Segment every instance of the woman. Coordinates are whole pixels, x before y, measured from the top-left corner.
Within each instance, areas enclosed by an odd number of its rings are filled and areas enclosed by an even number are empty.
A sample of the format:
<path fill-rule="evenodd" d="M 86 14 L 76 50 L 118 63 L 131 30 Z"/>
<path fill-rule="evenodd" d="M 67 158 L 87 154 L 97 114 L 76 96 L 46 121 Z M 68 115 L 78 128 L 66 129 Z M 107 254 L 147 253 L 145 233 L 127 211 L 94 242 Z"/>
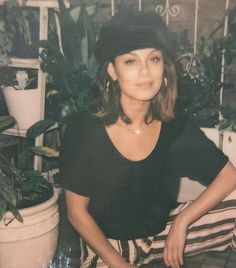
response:
<path fill-rule="evenodd" d="M 102 28 L 96 49 L 96 55 L 100 64 L 98 75 L 98 83 L 100 94 L 95 111 L 79 113 L 68 124 L 61 150 L 61 175 L 64 183 L 69 220 L 81 236 L 81 267 L 108 267 L 115 268 L 138 267 L 153 260 L 163 259 L 168 267 L 179 268 L 183 263 L 183 254 L 193 254 L 205 250 L 215 250 L 224 249 L 236 242 L 234 236 L 236 203 L 235 198 L 230 198 L 219 207 L 215 206 L 236 188 L 236 172 L 226 156 L 196 127 L 190 122 L 174 118 L 174 108 L 176 97 L 176 76 L 174 62 L 174 54 L 175 46 L 169 30 L 158 15 L 138 13 L 129 10 L 119 12 L 109 21 Z M 194 178 L 209 186 L 195 201 L 177 206 L 176 201 L 179 185 L 179 179 L 184 176 Z M 193 237 L 198 237 L 202 229 L 210 236 L 214 236 L 213 241 L 205 234 L 201 243 L 193 243 Z M 218 219 L 219 224 L 211 228 L 206 223 L 215 223 Z"/>

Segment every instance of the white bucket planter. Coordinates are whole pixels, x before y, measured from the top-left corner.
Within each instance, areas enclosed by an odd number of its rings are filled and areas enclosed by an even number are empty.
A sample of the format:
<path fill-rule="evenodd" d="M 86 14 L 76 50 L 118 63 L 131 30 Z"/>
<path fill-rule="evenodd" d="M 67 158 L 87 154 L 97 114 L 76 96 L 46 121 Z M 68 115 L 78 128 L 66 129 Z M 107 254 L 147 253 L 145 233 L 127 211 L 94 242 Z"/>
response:
<path fill-rule="evenodd" d="M 40 120 L 40 90 L 38 89 L 16 90 L 14 87 L 7 87 L 3 88 L 3 92 L 8 110 L 10 115 L 14 117 L 16 120 L 18 125 L 17 128 L 22 130 L 26 130 L 32 125 L 36 122 Z"/>
<path fill-rule="evenodd" d="M 32 208 L 21 209 L 20 212 L 24 219 L 24 223 L 21 223 L 15 220 L 6 227 L 3 221 L 0 221 L 0 267 L 5 268 L 46 268 L 55 254 L 58 238 L 58 227 L 59 217 L 57 201 L 58 199 L 58 192 L 56 191 L 51 199 L 41 204 L 31 207 Z M 7 216 L 6 223 L 12 218 L 11 212 Z"/>

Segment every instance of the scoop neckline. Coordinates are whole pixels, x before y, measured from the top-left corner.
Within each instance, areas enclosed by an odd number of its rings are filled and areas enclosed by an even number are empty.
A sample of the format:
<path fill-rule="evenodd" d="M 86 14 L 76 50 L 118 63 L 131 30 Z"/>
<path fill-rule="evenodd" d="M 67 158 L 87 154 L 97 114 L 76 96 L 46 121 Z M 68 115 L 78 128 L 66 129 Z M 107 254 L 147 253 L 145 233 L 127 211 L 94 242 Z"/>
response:
<path fill-rule="evenodd" d="M 159 134 L 156 139 L 155 146 L 154 144 L 153 148 L 147 156 L 142 159 L 138 160 L 132 160 L 123 155 L 114 144 L 111 139 L 106 129 L 105 124 L 102 125 L 102 127 L 106 137 L 106 139 L 112 148 L 113 150 L 116 154 L 117 155 L 126 161 L 132 163 L 141 163 L 146 161 L 150 158 L 151 158 L 153 154 L 159 147 L 160 139 L 162 138 L 164 126 L 164 122 L 162 120 L 161 124 Z"/>

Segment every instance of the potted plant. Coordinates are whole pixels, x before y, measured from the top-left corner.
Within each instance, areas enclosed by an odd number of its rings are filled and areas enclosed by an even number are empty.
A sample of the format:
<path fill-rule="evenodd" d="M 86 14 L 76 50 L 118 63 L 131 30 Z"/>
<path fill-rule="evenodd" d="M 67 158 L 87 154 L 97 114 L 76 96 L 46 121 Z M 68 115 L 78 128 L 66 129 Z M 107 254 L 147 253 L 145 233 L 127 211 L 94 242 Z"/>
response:
<path fill-rule="evenodd" d="M 47 113 L 47 107 L 53 98 L 57 98 L 59 105 L 57 120 L 60 121 L 64 118 L 73 114 L 86 105 L 87 101 L 90 97 L 89 94 L 94 81 L 96 66 L 96 62 L 93 54 L 96 36 L 90 17 L 84 4 L 81 5 L 79 15 L 73 18 L 72 14 L 78 14 L 77 6 L 70 10 L 67 9 L 63 1 L 59 0 L 59 12 L 55 12 L 59 19 L 61 35 L 61 47 L 59 44 L 59 37 L 54 33 L 58 32 L 54 29 L 49 35 L 49 41 L 41 41 L 40 44 L 43 49 L 40 55 L 41 61 L 41 67 L 43 71 L 47 73 L 48 77 L 46 88 L 47 90 L 48 101 L 46 103 L 46 115 Z M 87 46 L 83 46 L 83 40 L 86 39 Z M 86 61 L 82 55 L 88 55 Z"/>
<path fill-rule="evenodd" d="M 8 268 L 16 267 L 33 267 L 37 268 L 46 267 L 52 259 L 56 249 L 58 236 L 58 226 L 59 218 L 57 202 L 58 197 L 58 193 L 47 180 L 43 177 L 41 172 L 30 169 L 25 167 L 20 169 L 18 165 L 14 163 L 11 153 L 12 146 L 19 145 L 19 137 L 12 136 L 8 136 L 1 134 L 0 137 L 0 225 L 0 266 Z M 9 116 L 0 116 L 0 133 L 15 124 L 15 119 Z M 25 146 L 24 150 L 27 150 Z"/>
<path fill-rule="evenodd" d="M 37 87 L 37 70 L 18 70 L 11 67 L 8 72 L 10 73 L 9 78 L 5 81 L 5 85 L 2 88 L 2 90 L 9 114 L 16 119 L 16 128 L 22 130 L 26 130 L 33 124 L 39 120 L 40 116 L 40 91 Z M 28 112 L 30 109 L 30 113 Z"/>
<path fill-rule="evenodd" d="M 28 137 L 35 138 L 40 134 L 39 128 L 45 135 L 45 145 L 33 149 L 34 153 L 40 156 L 45 156 L 43 164 L 43 170 L 47 172 L 53 171 L 58 173 L 58 165 L 57 156 L 61 138 L 62 138 L 66 123 L 69 117 L 80 110 L 85 108 L 89 102 L 91 97 L 90 93 L 94 83 L 94 69 L 96 69 L 96 64 L 93 52 L 96 35 L 86 8 L 83 4 L 79 9 L 76 6 L 69 11 L 65 6 L 63 1 L 59 0 L 59 12 L 56 12 L 60 22 L 61 34 L 61 41 L 62 47 L 60 47 L 55 28 L 49 35 L 49 40 L 40 42 L 43 49 L 40 55 L 41 59 L 41 67 L 44 72 L 47 72 L 48 79 L 46 88 L 47 92 L 46 107 L 45 115 L 46 119 L 39 122 L 27 132 Z M 82 54 L 88 55 L 87 61 L 82 59 Z M 84 39 L 86 39 L 87 46 L 82 45 Z M 88 10 L 94 13 L 95 6 Z M 56 108 L 54 107 L 56 101 Z M 49 16 L 51 19 L 53 16 Z"/>
<path fill-rule="evenodd" d="M 32 53 L 24 56 L 31 57 L 37 56 L 31 48 L 32 46 L 32 34 L 35 34 L 31 30 L 31 23 L 37 20 L 37 16 L 32 9 L 27 8 L 23 5 L 20 5 L 18 1 L 14 0 L 6 0 L 0 7 L 0 22 L 1 26 L 0 33 L 0 86 L 2 90 L 9 114 L 16 118 L 17 124 L 17 128 L 25 130 L 34 123 L 39 120 L 40 116 L 40 101 L 39 103 L 40 92 L 37 86 L 37 71 L 32 69 L 27 70 L 20 68 L 14 68 L 10 65 L 12 57 L 20 57 L 23 55 L 16 52 L 16 48 L 22 48 L 26 46 L 28 51 L 32 50 Z M 27 109 L 32 109 L 30 114 Z M 31 108 L 27 106 L 31 104 Z"/>

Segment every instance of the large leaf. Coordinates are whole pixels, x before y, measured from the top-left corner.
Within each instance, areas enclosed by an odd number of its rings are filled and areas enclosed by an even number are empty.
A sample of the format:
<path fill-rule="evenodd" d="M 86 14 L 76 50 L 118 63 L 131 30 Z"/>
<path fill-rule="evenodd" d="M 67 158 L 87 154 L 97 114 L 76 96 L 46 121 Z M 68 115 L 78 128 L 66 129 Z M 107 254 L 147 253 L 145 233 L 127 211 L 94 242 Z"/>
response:
<path fill-rule="evenodd" d="M 58 0 L 59 6 L 59 11 L 58 15 L 60 23 L 61 34 L 62 38 L 62 45 L 64 54 L 69 63 L 75 68 L 79 68 L 79 67 L 81 63 L 81 51 L 80 44 L 81 40 L 77 25 L 76 24 L 73 20 L 69 13 L 69 12 L 66 7 L 63 0 Z"/>
<path fill-rule="evenodd" d="M 56 89 L 60 91 L 61 95 L 72 95 L 73 93 L 72 89 L 71 88 L 70 81 L 68 81 L 67 74 L 71 68 L 70 64 L 61 53 L 58 46 L 54 43 L 49 41 L 44 40 L 40 42 L 40 46 L 45 49 L 40 53 L 41 61 L 42 59 L 41 66 L 42 70 L 47 73 L 51 75 L 55 84 Z"/>
<path fill-rule="evenodd" d="M 96 40 L 96 34 L 93 25 L 86 9 L 84 5 L 82 5 L 80 11 L 79 19 L 78 21 L 78 25 L 80 33 L 81 39 L 83 38 L 87 38 L 87 43 L 86 41 L 88 48 L 87 46 L 88 54 L 88 59 L 90 58 L 94 51 Z M 82 51 L 82 55 L 83 53 L 85 51 Z"/>
<path fill-rule="evenodd" d="M 50 158 L 53 157 L 59 157 L 59 151 L 48 147 L 42 146 L 44 147 L 39 147 L 40 146 L 36 147 L 33 147 L 32 150 L 33 153 L 40 156 L 45 156 Z"/>
<path fill-rule="evenodd" d="M 7 205 L 7 204 L 6 200 L 1 197 L 1 194 L 0 197 L 0 221 L 1 221 L 6 211 Z"/>
<path fill-rule="evenodd" d="M 0 116 L 0 132 L 2 132 L 7 129 L 13 127 L 16 123 L 16 121 L 14 117 L 10 116 Z"/>
<path fill-rule="evenodd" d="M 16 207 L 11 205 L 11 204 L 8 203 L 8 205 L 7 209 L 12 213 L 14 217 L 7 222 L 5 224 L 7 225 L 11 223 L 14 218 L 21 222 L 22 223 L 23 223 L 23 219 L 21 215 Z"/>
<path fill-rule="evenodd" d="M 0 148 L 3 147 L 1 148 L 7 147 L 18 144 L 19 142 L 19 138 L 14 136 L 11 136 L 0 134 Z"/>
<path fill-rule="evenodd" d="M 2 198 L 13 205 L 16 205 L 16 200 L 12 184 L 11 183 L 10 179 L 5 176 L 1 174 L 0 175 L 0 197 Z"/>
<path fill-rule="evenodd" d="M 29 138 L 35 138 L 44 133 L 48 130 L 54 125 L 55 125 L 55 121 L 46 119 L 47 120 L 41 120 L 37 122 L 28 129 L 26 135 Z"/>

